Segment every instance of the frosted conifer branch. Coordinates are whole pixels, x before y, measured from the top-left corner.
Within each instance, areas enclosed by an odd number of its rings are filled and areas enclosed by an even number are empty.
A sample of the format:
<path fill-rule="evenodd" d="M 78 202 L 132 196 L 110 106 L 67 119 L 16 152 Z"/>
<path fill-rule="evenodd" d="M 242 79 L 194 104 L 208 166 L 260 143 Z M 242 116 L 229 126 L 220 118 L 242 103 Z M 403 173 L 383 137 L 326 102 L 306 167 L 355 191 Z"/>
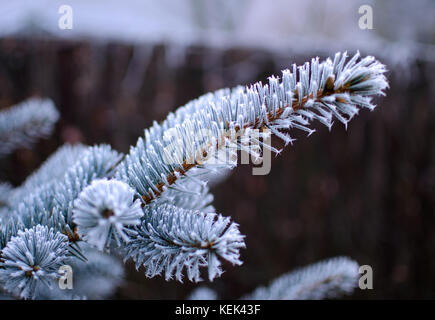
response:
<path fill-rule="evenodd" d="M 72 220 L 72 214 L 73 202 L 78 196 L 81 191 L 95 179 L 107 177 L 119 161 L 121 157 L 119 153 L 113 150 L 107 145 L 97 145 L 80 152 L 80 157 L 71 167 L 67 168 L 66 172 L 59 178 L 48 181 L 35 188 L 33 192 L 27 193 L 18 201 L 14 201 L 13 205 L 8 209 L 12 220 L 8 222 L 8 225 L 17 225 L 21 228 L 31 228 L 37 225 L 45 225 L 67 235 L 71 243 L 71 249 L 74 254 L 81 258 L 79 247 L 75 245 L 79 238 Z M 3 236 L 6 242 L 15 234 L 11 231 Z M 16 230 L 16 228 L 8 227 L 8 230 Z"/>
<path fill-rule="evenodd" d="M 87 259 L 87 261 L 83 261 L 71 258 L 67 263 L 72 267 L 75 277 L 73 292 L 79 296 L 85 296 L 90 299 L 100 299 L 108 296 L 114 292 L 117 287 L 121 284 L 124 278 L 124 271 L 122 261 L 120 259 L 97 250 L 83 243 L 83 252 Z"/>
<path fill-rule="evenodd" d="M 13 188 L 9 183 L 1 182 L 0 183 L 0 208 L 7 205 L 9 201 L 10 194 L 12 193 Z"/>
<path fill-rule="evenodd" d="M 83 253 L 87 260 L 84 261 L 70 257 L 65 260 L 65 265 L 70 266 L 73 272 L 73 288 L 66 290 L 59 289 L 58 280 L 54 280 L 51 287 L 45 286 L 40 286 L 36 296 L 37 299 L 48 300 L 74 300 L 101 299 L 110 296 L 122 282 L 124 277 L 124 272 L 122 262 L 117 258 L 97 250 L 86 243 L 81 244 Z"/>
<path fill-rule="evenodd" d="M 197 179 L 190 179 L 183 184 L 179 186 L 171 188 L 162 194 L 162 196 L 157 199 L 156 205 L 159 204 L 168 203 L 180 208 L 192 210 L 198 210 L 205 213 L 214 212 L 215 210 L 212 204 L 214 197 L 210 192 L 209 188 L 205 182 L 201 180 Z"/>
<path fill-rule="evenodd" d="M 51 100 L 38 98 L 30 98 L 18 104 L 13 106 L 9 109 L 0 112 L 0 157 L 4 156 L 18 148 L 23 147 L 30 147 L 38 138 L 45 137 L 51 133 L 58 118 L 59 114 Z"/>
<path fill-rule="evenodd" d="M 369 56 L 359 60 L 359 52 L 348 61 L 346 53 L 337 53 L 334 58 L 320 63 L 318 57 L 298 67 L 294 64 L 291 70 L 283 70 L 281 80 L 273 76 L 269 77 L 269 83 L 264 85 L 260 82 L 243 88 L 225 89 L 210 93 L 190 102 L 169 115 L 161 125 L 156 123 L 145 131 L 145 137 L 141 138 L 118 167 L 115 177 L 128 183 L 137 190 L 145 202 L 149 203 L 162 195 L 165 190 L 175 186 L 179 189 L 185 178 L 204 174 L 212 168 L 233 168 L 237 163 L 234 159 L 234 150 L 243 149 L 246 142 L 264 147 L 268 147 L 257 138 L 251 138 L 254 129 L 268 129 L 287 144 L 295 140 L 280 130 L 298 129 L 311 134 L 316 130 L 310 128 L 311 121 L 316 120 L 330 128 L 334 118 L 346 125 L 357 114 L 360 108 L 375 109 L 370 96 L 383 94 L 388 85 L 384 75 L 386 68 L 373 57 Z M 255 152 L 250 152 L 256 157 L 261 156 Z M 270 147 L 275 153 L 280 151 Z"/>
<path fill-rule="evenodd" d="M 4 248 L 13 236 L 17 235 L 18 231 L 19 230 L 24 229 L 24 227 L 20 220 L 10 219 L 8 216 L 7 219 L 2 219 L 2 223 L 0 227 L 0 250 Z M 1 258 L 1 253 L 0 256 Z"/>
<path fill-rule="evenodd" d="M 40 185 L 57 179 L 62 178 L 66 171 L 84 156 L 86 151 L 88 150 L 87 147 L 81 144 L 72 145 L 66 144 L 57 149 L 37 170 L 28 177 L 23 184 L 23 187 L 30 189 L 34 188 Z"/>
<path fill-rule="evenodd" d="M 86 153 L 66 172 L 62 180 L 55 184 L 55 188 L 53 204 L 56 211 L 61 212 L 66 224 L 61 225 L 67 228 L 66 232 L 69 236 L 70 240 L 76 240 L 77 235 L 75 231 L 68 228 L 73 226 L 72 217 L 73 201 L 77 198 L 81 191 L 95 179 L 103 178 L 109 176 L 114 168 L 120 160 L 122 156 L 108 145 L 102 144 L 88 148 Z"/>
<path fill-rule="evenodd" d="M 4 182 L 0 182 L 0 223 L 3 224 L 7 224 L 7 220 L 8 222 L 10 218 L 10 212 L 8 208 L 10 204 L 11 196 L 12 195 L 14 190 L 12 186 L 8 183 Z M 0 245 L 0 249 L 2 248 Z"/>
<path fill-rule="evenodd" d="M 336 257 L 331 259 L 319 262 L 283 275 L 272 281 L 270 285 L 266 287 L 259 287 L 253 293 L 242 298 L 252 300 L 301 300 L 333 298 L 343 294 L 350 294 L 358 284 L 359 274 L 359 266 L 356 262 L 346 257 Z"/>
<path fill-rule="evenodd" d="M 60 210 L 64 211 L 68 221 L 70 221 L 73 205 L 73 201 L 78 197 L 79 193 L 95 179 L 107 177 L 113 170 L 119 162 L 122 156 L 122 155 L 115 151 L 108 145 L 103 144 L 89 148 L 87 154 L 82 157 L 74 166 L 67 171 L 62 182 L 57 185 L 54 202 Z"/>
<path fill-rule="evenodd" d="M 72 167 L 80 158 L 84 156 L 87 149 L 87 147 L 81 144 L 72 145 L 66 144 L 59 148 L 36 170 L 29 176 L 26 179 L 22 185 L 14 190 L 13 198 L 19 202 L 24 198 L 26 194 L 33 193 L 40 187 L 54 181 L 62 179 L 66 171 Z"/>
<path fill-rule="evenodd" d="M 222 273 L 219 258 L 224 259 L 236 265 L 242 264 L 239 258 L 239 249 L 245 247 L 243 238 L 238 229 L 238 225 L 227 218 L 211 213 L 207 214 L 202 212 L 186 210 L 169 205 L 149 205 L 144 207 L 145 214 L 142 225 L 136 229 L 138 234 L 133 240 L 126 244 L 125 249 L 126 255 L 124 259 L 133 258 L 138 269 L 142 264 L 145 268 L 147 277 L 152 277 L 164 273 L 166 281 L 174 276 L 178 281 L 182 281 L 182 273 L 185 268 L 189 281 L 201 281 L 199 267 L 208 267 L 208 276 L 211 281 Z"/>
<path fill-rule="evenodd" d="M 135 191 L 129 186 L 123 182 L 115 180 L 100 179 L 102 180 L 95 180 L 79 194 L 78 198 L 74 201 L 73 220 L 78 228 L 77 232 L 84 240 L 102 250 L 110 244 L 111 240 L 115 240 L 118 246 L 121 245 L 121 241 L 127 242 L 131 239 L 127 227 L 138 225 L 143 214 L 141 207 L 141 201 L 138 199 L 134 200 Z"/>
<path fill-rule="evenodd" d="M 219 90 L 196 99 L 172 113 L 160 124 L 154 123 L 121 163 L 122 155 L 105 145 L 87 148 L 80 146 L 62 148 L 55 154 L 21 186 L 12 190 L 5 206 L 1 208 L 0 244 L 2 249 L 0 277 L 5 288 L 27 298 L 37 295 L 37 279 L 48 285 L 55 275 L 50 268 L 64 260 L 68 252 L 84 259 L 77 243 L 82 239 L 102 249 L 113 241 L 120 245 L 127 259 L 132 257 L 137 267 L 144 266 L 147 277 L 163 274 L 167 280 L 173 277 L 181 282 L 184 271 L 190 281 L 200 281 L 200 267 L 207 267 L 210 281 L 221 275 L 221 259 L 241 265 L 239 250 L 245 246 L 237 224 L 215 213 L 211 203 L 213 198 L 206 183 L 213 174 L 225 172 L 237 165 L 237 150 L 243 150 L 260 159 L 264 147 L 277 153 L 281 152 L 263 141 L 271 132 L 288 144 L 295 140 L 282 130 L 297 129 L 312 134 L 311 124 L 314 119 L 331 128 L 334 118 L 346 125 L 363 108 L 374 109 L 370 96 L 383 94 L 388 85 L 384 76 L 385 67 L 372 57 L 359 59 L 359 53 L 346 62 L 347 54 L 337 53 L 334 58 L 320 63 L 318 57 L 302 66 L 283 71 L 281 79 L 271 76 L 266 86 L 260 82 L 250 86 Z M 340 258 L 317 264 L 281 277 L 266 288 L 258 289 L 251 297 L 283 299 L 331 297 L 352 288 L 355 262 Z M 50 295 L 43 286 L 39 296 Z M 98 265 L 104 258 L 91 258 Z M 22 246 L 27 243 L 35 243 L 30 249 Z M 101 285 L 111 285 L 110 281 L 102 280 Z M 83 262 L 72 260 L 79 268 Z M 57 259 L 51 254 L 59 252 Z M 247 145 L 256 147 L 247 150 Z"/>
<path fill-rule="evenodd" d="M 52 279 L 58 277 L 58 270 L 67 257 L 68 251 L 68 242 L 67 237 L 45 226 L 39 225 L 31 229 L 22 230 L 18 231 L 18 235 L 10 240 L 5 248 L 3 248 L 1 255 L 0 281 L 4 284 L 4 288 L 10 292 L 26 299 L 34 297 L 39 285 L 46 285 L 50 286 Z"/>
<path fill-rule="evenodd" d="M 56 182 L 61 181 L 65 175 L 65 174 L 80 158 L 84 156 L 88 149 L 87 147 L 81 144 L 71 145 L 67 144 L 62 146 L 58 149 L 37 169 L 22 183 L 22 185 L 14 189 L 9 201 L 11 207 L 17 207 L 24 199 L 28 199 L 26 201 L 33 196 L 40 197 L 39 194 L 44 193 L 44 190 L 49 190 L 50 194 Z"/>

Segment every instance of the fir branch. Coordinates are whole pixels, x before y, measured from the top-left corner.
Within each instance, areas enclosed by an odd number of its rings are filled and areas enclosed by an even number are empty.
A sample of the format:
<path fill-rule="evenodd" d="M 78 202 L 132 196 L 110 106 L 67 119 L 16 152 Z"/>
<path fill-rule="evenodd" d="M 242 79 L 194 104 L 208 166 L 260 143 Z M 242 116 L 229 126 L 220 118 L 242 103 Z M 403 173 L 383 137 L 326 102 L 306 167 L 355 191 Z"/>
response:
<path fill-rule="evenodd" d="M 20 202 L 28 194 L 33 193 L 42 186 L 50 183 L 50 182 L 62 179 L 66 171 L 72 167 L 80 158 L 84 156 L 87 149 L 87 147 L 81 144 L 72 145 L 66 144 L 57 149 L 50 157 L 46 159 L 42 165 L 29 176 L 26 179 L 22 185 L 14 190 L 11 202 L 17 201 Z"/>
<path fill-rule="evenodd" d="M 68 253 L 67 249 L 68 245 L 67 237 L 45 226 L 39 225 L 31 229 L 19 230 L 17 236 L 12 238 L 2 251 L 2 260 L 0 264 L 0 280 L 6 290 L 21 297 L 26 299 L 35 297 L 39 285 L 50 285 L 51 280 L 58 277 L 58 269 L 66 258 Z"/>
<path fill-rule="evenodd" d="M 357 287 L 359 275 L 358 271 L 359 267 L 356 262 L 346 257 L 335 257 L 294 271 L 283 275 L 272 281 L 270 285 L 266 287 L 259 287 L 253 293 L 242 298 L 250 300 L 305 300 L 316 299 L 333 298 L 343 294 L 349 294 Z"/>
<path fill-rule="evenodd" d="M 95 179 L 108 177 L 119 162 L 122 156 L 121 154 L 111 149 L 110 145 L 100 145 L 89 148 L 87 154 L 80 159 L 75 165 L 66 172 L 62 182 L 57 185 L 54 201 L 57 208 L 65 212 L 64 216 L 66 216 L 68 221 L 70 221 L 72 213 L 73 203 L 83 189 L 87 186 Z"/>
<path fill-rule="evenodd" d="M 166 281 L 174 276 L 178 281 L 182 281 L 182 273 L 185 268 L 187 272 L 187 276 L 190 281 L 201 281 L 199 267 L 208 266 L 208 278 L 212 280 L 222 273 L 219 258 L 224 259 L 236 265 L 242 264 L 239 258 L 239 249 L 245 247 L 243 238 L 238 229 L 238 225 L 229 219 L 216 214 L 193 211 L 178 208 L 171 205 L 150 205 L 144 207 L 144 215 L 142 226 L 136 228 L 137 236 L 125 245 L 125 259 L 132 258 L 136 263 L 136 267 L 145 266 L 147 277 L 153 277 L 164 272 Z"/>
<path fill-rule="evenodd" d="M 13 190 L 13 186 L 8 183 L 4 182 L 0 182 L 0 208 L 8 205 L 10 196 Z"/>
<path fill-rule="evenodd" d="M 124 279 L 124 270 L 122 260 L 112 255 L 109 255 L 98 250 L 83 242 L 82 247 L 83 253 L 87 260 L 85 261 L 73 258 L 66 259 L 66 264 L 70 265 L 73 271 L 73 282 L 74 286 L 70 292 L 76 296 L 85 296 L 89 299 L 101 299 L 109 296 L 114 293 L 117 287 L 121 285 Z"/>
<path fill-rule="evenodd" d="M 0 111 L 0 157 L 4 156 L 18 148 L 23 147 L 30 147 L 38 138 L 45 137 L 51 133 L 58 118 L 59 114 L 51 100 L 38 98 L 30 98 L 4 111 Z"/>
<path fill-rule="evenodd" d="M 311 134 L 315 131 L 310 126 L 313 119 L 331 128 L 334 118 L 346 125 L 361 108 L 374 109 L 370 96 L 382 94 L 388 85 L 384 76 L 385 67 L 372 57 L 360 59 L 358 53 L 346 63 L 347 54 L 338 54 L 320 64 L 318 57 L 302 66 L 283 71 L 281 81 L 273 75 L 265 86 L 260 82 L 244 88 L 225 89 L 205 95 L 172 112 L 162 124 L 155 123 L 122 160 L 122 156 L 107 145 L 88 147 L 78 146 L 61 148 L 21 186 L 11 191 L 1 212 L 0 243 L 0 278 L 5 288 L 26 298 L 51 295 L 40 284 L 53 282 L 55 267 L 69 259 L 69 254 L 84 258 L 76 242 L 85 240 L 102 250 L 114 241 L 125 252 L 125 260 L 132 257 L 137 267 L 144 266 L 148 278 L 164 273 L 166 280 L 174 277 L 181 282 L 184 269 L 190 281 L 200 281 L 200 267 L 207 267 L 210 281 L 221 275 L 221 259 L 237 265 L 241 264 L 239 251 L 246 246 L 236 224 L 216 213 L 210 203 L 213 198 L 206 183 L 213 173 L 224 173 L 237 165 L 237 150 L 244 150 L 257 158 L 261 158 L 261 148 L 268 148 L 277 153 L 281 152 L 265 143 L 264 139 L 271 133 L 291 144 L 294 139 L 280 131 L 295 128 Z M 331 297 L 340 292 L 347 292 L 354 286 L 355 262 L 340 257 L 281 277 L 272 283 L 270 287 L 259 289 L 252 294 L 253 298 L 278 298 L 282 299 Z M 33 131 L 21 129 L 23 136 L 14 142 L 14 146 L 30 144 L 40 132 L 48 132 L 58 115 L 53 106 L 54 112 L 40 112 L 46 126 L 36 125 Z M 20 124 L 6 129 L 13 137 L 13 130 L 30 126 L 35 113 L 29 106 L 27 119 L 17 111 L 22 107 L 0 114 L 0 133 L 7 117 Z M 81 262 L 75 259 L 70 262 L 82 267 Z M 97 264 L 105 259 L 94 255 Z M 110 285 L 110 281 L 102 280 L 101 285 Z M 67 297 L 52 291 L 52 296 Z M 2 146 L 11 152 L 6 143 Z"/>
<path fill-rule="evenodd" d="M 10 219 L 2 219 L 0 227 L 0 250 L 2 250 L 7 244 L 13 236 L 17 235 L 18 231 L 24 229 L 24 226 L 19 219 L 14 219 L 8 218 Z M 0 263 L 1 261 L 1 252 L 0 254 Z"/>
<path fill-rule="evenodd" d="M 19 228 L 31 228 L 37 225 L 44 225 L 67 235 L 72 245 L 71 250 L 80 258 L 80 251 L 78 247 L 73 244 L 79 240 L 72 218 L 73 201 L 77 198 L 81 191 L 95 179 L 107 177 L 118 163 L 121 157 L 119 153 L 113 150 L 107 145 L 96 145 L 98 146 L 89 147 L 84 151 L 77 152 L 81 157 L 70 167 L 65 172 L 60 178 L 50 180 L 36 188 L 31 192 L 12 204 L 8 209 L 10 218 L 8 222 L 8 230 L 13 230 L 2 235 L 5 243 L 9 240 Z M 42 179 L 45 174 L 41 174 L 38 179 Z M 11 226 L 19 226 L 18 229 Z"/>
<path fill-rule="evenodd" d="M 179 188 L 175 187 L 169 189 L 159 197 L 156 201 L 156 205 L 161 204 L 168 203 L 180 208 L 191 210 L 198 210 L 202 212 L 207 213 L 216 212 L 212 204 L 214 197 L 210 192 L 209 188 L 205 182 L 196 178 L 192 178 L 187 181 L 182 185 L 179 186 Z"/>
<path fill-rule="evenodd" d="M 68 257 L 63 264 L 70 266 L 72 270 L 72 280 L 73 288 L 65 290 L 60 289 L 57 280 L 53 281 L 51 286 L 40 286 L 35 298 L 45 300 L 74 300 L 101 299 L 109 296 L 114 293 L 115 289 L 123 282 L 124 276 L 124 271 L 122 263 L 119 259 L 111 255 L 106 254 L 96 249 L 85 243 L 81 244 L 83 254 L 86 258 L 86 262 L 72 257 Z"/>
<path fill-rule="evenodd" d="M 130 184 L 142 197 L 145 203 L 149 203 L 159 197 L 166 190 L 172 187 L 180 180 L 184 181 L 193 168 L 209 170 L 209 162 L 222 168 L 233 168 L 236 164 L 232 155 L 228 156 L 236 150 L 244 148 L 242 141 L 258 144 L 263 147 L 268 147 L 278 153 L 279 151 L 262 143 L 259 138 L 251 138 L 252 130 L 257 129 L 261 130 L 268 129 L 287 144 L 293 142 L 292 138 L 280 130 L 293 128 L 306 131 L 309 135 L 315 131 L 309 127 L 312 120 L 318 120 L 330 129 L 334 118 L 346 125 L 361 108 L 375 109 L 370 96 L 381 95 L 388 86 L 384 75 L 386 67 L 370 56 L 359 60 L 359 52 L 346 63 L 347 54 L 337 53 L 333 60 L 329 59 L 321 63 L 317 57 L 299 67 L 293 65 L 292 70 L 283 70 L 281 81 L 273 76 L 269 78 L 269 84 L 264 85 L 260 82 L 244 88 L 224 89 L 203 96 L 178 109 L 175 113 L 170 113 L 167 119 L 160 125 L 156 123 L 149 129 L 145 131 L 145 137 L 140 139 L 117 169 L 116 177 Z M 255 151 L 251 154 L 259 156 Z"/>

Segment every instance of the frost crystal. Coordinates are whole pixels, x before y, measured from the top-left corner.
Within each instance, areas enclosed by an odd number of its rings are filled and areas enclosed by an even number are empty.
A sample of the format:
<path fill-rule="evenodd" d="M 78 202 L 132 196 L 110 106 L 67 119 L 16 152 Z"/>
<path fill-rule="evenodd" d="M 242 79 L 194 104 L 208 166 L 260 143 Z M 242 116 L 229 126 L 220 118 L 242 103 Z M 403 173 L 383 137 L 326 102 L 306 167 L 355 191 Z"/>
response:
<path fill-rule="evenodd" d="M 135 191 L 125 183 L 115 180 L 100 179 L 102 180 L 94 180 L 91 185 L 85 188 L 74 202 L 73 217 L 73 221 L 78 225 L 78 232 L 87 242 L 96 246 L 101 250 L 111 242 L 112 238 L 120 245 L 121 239 L 128 243 L 129 239 L 127 226 L 133 226 L 140 223 L 140 219 L 143 215 L 140 200 L 134 200 Z"/>

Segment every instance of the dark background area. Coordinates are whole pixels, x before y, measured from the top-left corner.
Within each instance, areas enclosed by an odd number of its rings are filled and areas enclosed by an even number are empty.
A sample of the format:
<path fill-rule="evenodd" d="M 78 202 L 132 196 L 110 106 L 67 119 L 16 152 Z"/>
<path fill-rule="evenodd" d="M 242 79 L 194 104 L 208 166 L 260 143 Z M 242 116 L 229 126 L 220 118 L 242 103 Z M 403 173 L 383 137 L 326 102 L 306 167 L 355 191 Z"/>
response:
<path fill-rule="evenodd" d="M 268 176 L 253 176 L 250 165 L 240 165 L 229 178 L 213 189 L 216 209 L 240 224 L 240 231 L 246 235 L 247 249 L 242 250 L 243 265 L 237 268 L 225 263 L 223 276 L 212 283 L 202 283 L 218 292 L 220 298 L 234 299 L 296 267 L 306 265 L 331 256 L 345 255 L 374 268 L 374 289 L 364 291 L 357 289 L 350 299 L 435 298 L 435 217 L 435 169 L 434 84 L 430 76 L 435 72 L 434 63 L 416 60 L 409 67 L 409 75 L 388 66 L 390 86 L 386 97 L 376 99 L 378 107 L 372 113 L 365 109 L 351 122 L 347 131 L 337 122 L 331 130 L 316 123 L 317 132 L 307 139 L 303 133 L 293 132 L 297 141 L 272 160 L 272 170 Z M 153 120 L 162 121 L 169 112 L 208 91 L 263 80 L 294 62 L 302 63 L 317 55 L 325 56 L 316 52 L 302 56 L 290 51 L 284 58 L 266 51 L 233 48 L 226 50 L 191 46 L 186 49 L 184 60 L 174 66 L 167 57 L 169 48 L 164 45 L 131 45 L 112 42 L 103 44 L 39 38 L 5 38 L 0 40 L 0 110 L 34 95 L 51 97 L 62 116 L 50 138 L 40 140 L 32 150 L 20 149 L 0 161 L 0 180 L 18 185 L 53 152 L 64 143 L 82 142 L 87 144 L 108 143 L 118 150 L 126 153 Z M 163 278 L 148 279 L 129 262 L 125 284 L 119 288 L 113 299 L 161 299 L 184 298 L 197 285 L 190 283 L 165 282 Z M 284 146 L 277 138 L 272 139 L 278 148 Z"/>

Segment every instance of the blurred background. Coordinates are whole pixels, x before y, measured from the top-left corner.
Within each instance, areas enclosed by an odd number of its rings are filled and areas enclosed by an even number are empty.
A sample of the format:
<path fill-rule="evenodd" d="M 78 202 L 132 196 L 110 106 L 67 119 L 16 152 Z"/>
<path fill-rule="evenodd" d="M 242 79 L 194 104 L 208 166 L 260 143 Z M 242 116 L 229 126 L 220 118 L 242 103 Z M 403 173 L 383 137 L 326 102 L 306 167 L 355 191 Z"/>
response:
<path fill-rule="evenodd" d="M 378 108 L 371 112 L 363 110 L 350 124 L 347 132 L 339 123 L 330 131 L 315 123 L 317 133 L 308 138 L 301 132 L 292 132 L 298 141 L 273 160 L 270 175 L 253 177 L 250 165 L 240 165 L 227 180 L 213 189 L 217 211 L 233 217 L 246 237 L 247 249 L 242 251 L 243 266 L 224 265 L 224 275 L 212 283 L 200 284 L 216 290 L 220 298 L 234 299 L 294 268 L 337 255 L 346 255 L 374 269 L 374 290 L 356 290 L 350 299 L 396 299 L 435 298 L 435 113 L 435 1 L 367 1 L 261 0 L 169 1 L 112 0 L 12 1 L 0 0 L 0 110 L 32 96 L 43 96 L 53 99 L 62 116 L 51 138 L 40 140 L 32 150 L 20 149 L 0 161 L 0 180 L 18 185 L 63 143 L 109 143 L 117 150 L 126 152 L 153 120 L 162 121 L 169 112 L 208 91 L 263 80 L 294 63 L 303 63 L 316 56 L 325 58 L 340 50 L 375 56 L 387 65 L 390 84 L 387 96 L 377 99 Z M 190 283 L 165 282 L 162 278 L 148 279 L 129 262 L 126 266 L 126 279 L 111 298 L 120 299 L 183 299 L 198 285 Z M 59 29 L 59 6 L 67 4 L 73 9 L 73 29 Z M 366 4 L 373 8 L 373 29 L 361 29 L 359 7 Z M 274 138 L 274 145 L 282 147 L 281 142 Z"/>

